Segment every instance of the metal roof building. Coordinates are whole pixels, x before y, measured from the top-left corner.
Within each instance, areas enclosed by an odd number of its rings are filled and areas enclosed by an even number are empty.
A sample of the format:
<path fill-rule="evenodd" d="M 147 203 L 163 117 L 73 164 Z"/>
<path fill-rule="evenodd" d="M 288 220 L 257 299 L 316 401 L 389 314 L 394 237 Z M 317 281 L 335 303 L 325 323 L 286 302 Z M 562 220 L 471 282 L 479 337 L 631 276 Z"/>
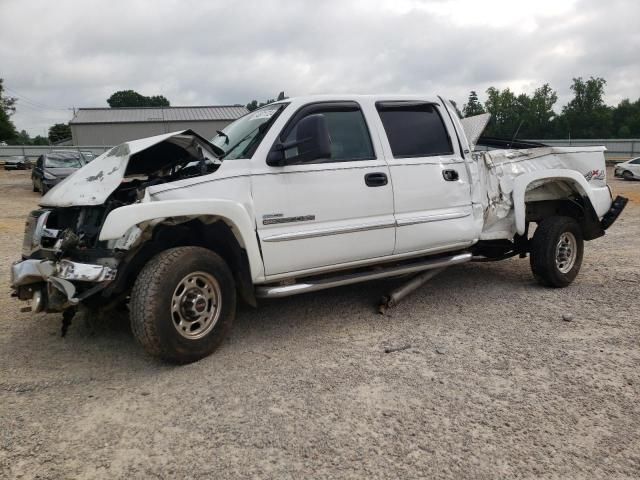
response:
<path fill-rule="evenodd" d="M 248 112 L 244 106 L 212 106 L 125 108 L 79 108 L 70 123 L 74 145 L 111 146 L 127 141 L 179 130 L 190 129 L 194 130 L 205 138 L 210 139 L 216 135 L 216 130 L 220 130 L 233 121 Z"/>

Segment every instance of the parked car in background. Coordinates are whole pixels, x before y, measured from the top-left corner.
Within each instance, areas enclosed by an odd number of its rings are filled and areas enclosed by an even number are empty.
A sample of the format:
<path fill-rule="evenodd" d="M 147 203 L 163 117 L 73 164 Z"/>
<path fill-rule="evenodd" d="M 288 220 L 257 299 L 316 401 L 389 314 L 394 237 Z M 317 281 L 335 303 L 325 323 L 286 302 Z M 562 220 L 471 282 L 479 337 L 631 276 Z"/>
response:
<path fill-rule="evenodd" d="M 87 163 L 80 152 L 76 151 L 53 151 L 40 156 L 33 167 L 32 175 L 33 191 L 42 193 L 43 195 L 54 186 Z"/>
<path fill-rule="evenodd" d="M 621 177 L 627 180 L 640 179 L 640 157 L 629 160 L 626 162 L 620 163 L 615 166 L 614 173 L 614 177 Z"/>
<path fill-rule="evenodd" d="M 13 156 L 6 159 L 4 165 L 4 170 L 25 170 L 31 168 L 31 164 L 27 157 L 23 156 Z"/>

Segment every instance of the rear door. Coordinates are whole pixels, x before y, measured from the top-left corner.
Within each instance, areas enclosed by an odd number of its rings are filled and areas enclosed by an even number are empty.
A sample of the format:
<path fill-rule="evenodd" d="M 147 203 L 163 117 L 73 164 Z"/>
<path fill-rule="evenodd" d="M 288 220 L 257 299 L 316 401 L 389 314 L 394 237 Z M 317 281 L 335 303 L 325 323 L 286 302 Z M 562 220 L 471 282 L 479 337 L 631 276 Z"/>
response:
<path fill-rule="evenodd" d="M 382 140 L 388 160 L 394 189 L 395 217 L 397 225 L 395 254 L 402 254 L 411 252 L 448 250 L 468 246 L 475 240 L 476 235 L 472 213 L 471 191 L 468 171 L 458 143 L 448 132 L 454 132 L 448 113 L 440 105 L 430 102 L 387 101 L 375 103 L 386 135 Z"/>
<path fill-rule="evenodd" d="M 395 236 L 393 209 L 393 197 L 388 168 L 378 137 L 373 135 L 359 103 L 350 102 L 323 102 L 304 105 L 294 114 L 279 135 L 279 141 L 285 143 L 295 138 L 296 124 L 307 115 L 321 114 L 326 117 L 331 138 L 331 158 L 317 160 L 311 163 L 288 165 L 279 167 L 263 164 L 252 175 L 252 189 L 256 214 L 257 228 L 267 276 L 279 275 L 294 272 L 312 272 L 388 255 L 393 252 Z"/>

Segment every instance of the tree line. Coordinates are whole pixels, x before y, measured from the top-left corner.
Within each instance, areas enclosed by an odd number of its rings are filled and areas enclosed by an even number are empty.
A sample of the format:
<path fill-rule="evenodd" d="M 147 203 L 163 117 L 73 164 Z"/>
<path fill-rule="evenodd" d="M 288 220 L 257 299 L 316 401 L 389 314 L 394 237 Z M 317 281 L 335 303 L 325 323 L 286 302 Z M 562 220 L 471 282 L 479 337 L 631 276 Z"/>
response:
<path fill-rule="evenodd" d="M 640 138 L 640 98 L 634 101 L 626 98 L 616 106 L 607 106 L 604 100 L 606 81 L 599 77 L 581 78 L 573 78 L 571 89 L 573 96 L 569 102 L 559 109 L 555 106 L 558 100 L 557 92 L 546 83 L 535 90 L 531 95 L 524 93 L 516 94 L 508 88 L 502 90 L 490 86 L 486 91 L 486 101 L 481 102 L 476 91 L 471 91 L 460 115 L 471 116 L 487 112 L 492 116 L 484 135 L 502 138 L 536 139 L 601 138 Z M 47 138 L 39 135 L 32 139 L 25 130 L 18 132 L 10 118 L 15 111 L 17 99 L 4 94 L 3 81 L 0 77 L 0 143 L 44 145 L 71 137 L 71 131 L 68 123 L 61 123 L 50 126 Z M 171 102 L 162 95 L 144 96 L 133 90 L 122 90 L 113 93 L 106 101 L 111 108 L 135 107 L 169 107 Z M 283 91 L 274 99 L 269 99 L 264 102 L 253 100 L 245 105 L 250 112 L 269 103 L 287 98 Z"/>
<path fill-rule="evenodd" d="M 536 89 L 531 96 L 524 93 L 517 95 L 508 88 L 501 90 L 491 86 L 486 91 L 487 99 L 481 104 L 476 91 L 471 91 L 462 111 L 462 116 L 471 116 L 487 112 L 491 114 L 491 119 L 485 132 L 487 136 L 503 138 L 536 139 L 558 139 L 581 138 L 585 139 L 606 138 L 640 138 L 640 98 L 634 101 L 625 99 L 616 106 L 609 106 L 604 103 L 606 80 L 599 77 L 573 78 L 571 89 L 573 96 L 569 102 L 560 109 L 554 108 L 558 99 L 557 93 L 547 83 Z"/>

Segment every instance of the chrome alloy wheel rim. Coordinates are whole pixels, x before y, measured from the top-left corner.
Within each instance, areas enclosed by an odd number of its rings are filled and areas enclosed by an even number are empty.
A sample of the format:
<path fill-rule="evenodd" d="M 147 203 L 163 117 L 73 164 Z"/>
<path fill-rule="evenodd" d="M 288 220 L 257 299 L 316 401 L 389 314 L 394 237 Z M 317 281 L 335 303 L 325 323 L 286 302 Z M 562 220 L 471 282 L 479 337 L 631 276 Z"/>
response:
<path fill-rule="evenodd" d="M 575 236 L 570 232 L 564 232 L 560 237 L 556 247 L 556 265 L 559 271 L 564 274 L 568 273 L 572 269 L 575 264 L 577 256 L 577 242 Z"/>
<path fill-rule="evenodd" d="M 205 272 L 198 271 L 189 274 L 180 281 L 174 291 L 171 302 L 171 314 L 174 327 L 184 337 L 191 340 L 201 339 L 211 331 L 219 319 L 221 307 L 221 291 L 218 281 L 211 275 Z"/>

